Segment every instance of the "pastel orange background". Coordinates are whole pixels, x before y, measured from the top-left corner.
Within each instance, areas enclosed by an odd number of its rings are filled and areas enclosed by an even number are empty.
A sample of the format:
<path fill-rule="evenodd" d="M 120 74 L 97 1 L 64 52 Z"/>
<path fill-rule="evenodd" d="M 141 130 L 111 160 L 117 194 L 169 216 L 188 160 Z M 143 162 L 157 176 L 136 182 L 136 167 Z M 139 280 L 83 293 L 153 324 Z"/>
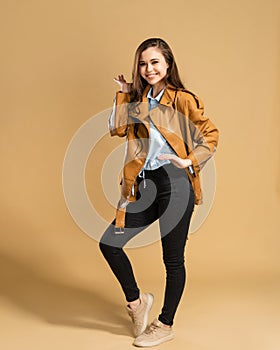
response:
<path fill-rule="evenodd" d="M 98 244 L 77 226 L 69 213 L 63 196 L 62 173 L 63 160 L 70 140 L 83 123 L 96 114 L 110 107 L 117 87 L 112 78 L 121 73 L 130 78 L 135 48 L 146 38 L 156 36 L 164 38 L 173 49 L 183 82 L 201 97 L 205 105 L 205 112 L 220 129 L 220 142 L 215 159 L 217 178 L 215 201 L 209 216 L 198 232 L 190 237 L 186 252 L 188 283 L 175 320 L 174 328 L 177 335 L 174 341 L 162 345 L 161 349 L 258 349 L 279 350 L 280 234 L 280 179 L 279 58 L 280 48 L 279 25 L 280 3 L 275 0 L 259 1 L 239 0 L 232 2 L 220 1 L 140 1 L 27 1 L 2 1 L 1 18 L 1 168 L 1 240 L 0 244 L 1 272 L 0 294 L 1 316 L 0 344 L 2 349 L 38 349 L 130 349 L 132 341 L 129 321 L 124 309 L 125 301 L 119 286 L 98 249 Z M 165 276 L 158 242 L 148 246 L 128 250 L 140 287 L 154 293 L 156 302 L 151 317 L 159 313 L 162 301 Z M 107 150 L 123 141 L 112 139 L 107 135 L 99 152 L 92 152 L 86 171 L 86 182 L 89 195 L 102 200 L 102 191 L 95 189 L 95 177 Z M 102 208 L 109 221 L 115 211 L 107 205 Z M 118 167 L 122 160 L 116 159 L 111 168 Z"/>

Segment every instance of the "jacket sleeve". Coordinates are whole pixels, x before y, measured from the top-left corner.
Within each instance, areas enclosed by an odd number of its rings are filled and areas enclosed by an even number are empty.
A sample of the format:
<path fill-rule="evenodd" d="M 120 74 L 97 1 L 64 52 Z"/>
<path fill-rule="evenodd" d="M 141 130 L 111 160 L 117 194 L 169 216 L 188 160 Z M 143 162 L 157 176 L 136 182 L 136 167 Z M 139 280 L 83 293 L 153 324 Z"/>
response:
<path fill-rule="evenodd" d="M 113 109 L 109 118 L 109 122 L 108 124 L 111 137 L 112 136 L 117 136 L 122 137 L 126 136 L 127 131 L 128 109 L 128 105 L 130 101 L 130 94 L 128 93 L 124 93 L 119 91 L 118 93 L 117 91 L 114 101 Z"/>
<path fill-rule="evenodd" d="M 188 154 L 187 158 L 191 159 L 195 171 L 198 172 L 202 169 L 205 164 L 215 153 L 218 142 L 219 132 L 215 125 L 211 122 L 209 118 L 204 116 L 204 107 L 203 103 L 199 97 L 195 96 L 191 96 L 188 100 L 189 117 L 191 134 L 192 134 L 193 148 L 189 154 Z"/>

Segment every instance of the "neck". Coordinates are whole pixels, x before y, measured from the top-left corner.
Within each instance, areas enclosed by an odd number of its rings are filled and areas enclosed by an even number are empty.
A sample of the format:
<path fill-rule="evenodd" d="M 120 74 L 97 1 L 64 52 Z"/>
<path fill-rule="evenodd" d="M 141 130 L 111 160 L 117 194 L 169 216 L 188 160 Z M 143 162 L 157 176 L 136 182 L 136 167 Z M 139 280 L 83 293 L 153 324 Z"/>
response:
<path fill-rule="evenodd" d="M 154 97 L 154 99 L 165 86 L 165 83 L 161 82 L 157 83 L 159 84 L 152 85 L 152 97 Z"/>

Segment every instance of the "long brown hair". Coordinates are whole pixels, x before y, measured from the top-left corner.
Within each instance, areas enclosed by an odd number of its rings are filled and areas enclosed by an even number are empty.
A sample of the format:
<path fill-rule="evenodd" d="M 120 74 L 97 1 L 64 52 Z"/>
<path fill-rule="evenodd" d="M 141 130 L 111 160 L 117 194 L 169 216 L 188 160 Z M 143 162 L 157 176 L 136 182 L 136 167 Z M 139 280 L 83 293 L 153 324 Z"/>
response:
<path fill-rule="evenodd" d="M 136 112 L 138 109 L 138 104 L 141 103 L 143 92 L 148 83 L 144 78 L 142 78 L 139 72 L 139 63 L 142 52 L 151 47 L 155 47 L 159 49 L 164 57 L 166 62 L 168 65 L 167 73 L 164 78 L 165 84 L 169 84 L 176 88 L 185 88 L 180 78 L 178 70 L 173 53 L 171 49 L 167 43 L 163 39 L 157 38 L 150 38 L 142 42 L 137 49 L 135 54 L 132 75 L 132 86 L 130 94 L 131 95 L 129 107 L 129 110 Z M 139 147 L 138 151 L 136 150 L 135 154 L 138 155 L 143 148 L 143 143 L 141 139 L 138 135 L 139 124 L 138 122 L 134 124 L 134 134 L 139 143 Z"/>
<path fill-rule="evenodd" d="M 142 95 L 145 88 L 148 84 L 146 80 L 142 78 L 139 72 L 139 63 L 142 52 L 151 47 L 155 47 L 159 49 L 164 57 L 166 62 L 168 65 L 167 73 L 164 79 L 166 84 L 170 84 L 176 88 L 185 88 L 180 78 L 178 70 L 173 53 L 171 49 L 167 43 L 163 39 L 157 38 L 149 38 L 142 42 L 137 49 L 135 54 L 132 75 L 132 80 L 131 101 L 135 102 L 137 101 L 141 101 Z"/>

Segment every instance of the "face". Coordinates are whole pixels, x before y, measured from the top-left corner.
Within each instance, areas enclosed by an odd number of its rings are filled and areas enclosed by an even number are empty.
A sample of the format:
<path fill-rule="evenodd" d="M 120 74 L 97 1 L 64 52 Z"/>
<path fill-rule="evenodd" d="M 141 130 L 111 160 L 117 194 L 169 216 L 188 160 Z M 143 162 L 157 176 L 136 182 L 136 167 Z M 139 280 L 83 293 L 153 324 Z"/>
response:
<path fill-rule="evenodd" d="M 164 57 L 161 52 L 161 50 L 155 47 L 151 47 L 142 52 L 140 57 L 139 64 L 139 70 L 140 74 L 149 84 L 153 86 L 155 85 L 159 85 L 163 84 L 163 78 L 166 76 L 168 67 L 169 67 Z"/>

